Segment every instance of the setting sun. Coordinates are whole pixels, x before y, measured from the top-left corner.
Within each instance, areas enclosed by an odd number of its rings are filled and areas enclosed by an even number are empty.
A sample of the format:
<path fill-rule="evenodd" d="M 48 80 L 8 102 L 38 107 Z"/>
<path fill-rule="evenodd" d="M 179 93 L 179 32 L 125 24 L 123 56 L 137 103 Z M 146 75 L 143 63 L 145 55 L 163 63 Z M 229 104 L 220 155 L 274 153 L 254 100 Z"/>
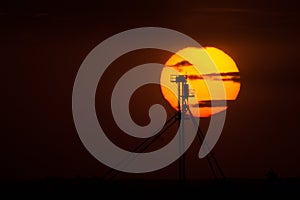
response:
<path fill-rule="evenodd" d="M 161 85 L 166 85 L 168 88 L 161 86 L 161 88 L 163 95 L 173 108 L 178 110 L 177 89 L 176 83 L 170 82 L 170 76 L 176 74 L 185 75 L 188 83 L 196 96 L 189 99 L 189 103 L 192 114 L 197 117 L 208 117 L 227 109 L 227 105 L 218 104 L 221 100 L 232 101 L 236 99 L 240 89 L 240 80 L 239 71 L 233 59 L 221 50 L 214 47 L 209 47 L 199 48 L 189 47 L 184 49 L 171 56 L 167 62 L 166 62 L 161 74 Z M 217 92 L 220 88 L 217 86 L 221 81 L 223 82 L 225 93 L 225 98 L 224 96 L 224 92 Z M 212 98 L 207 85 L 208 80 L 211 90 L 215 90 L 215 94 Z M 193 105 L 199 105 L 200 114 L 197 109 L 193 109 Z M 216 102 L 214 107 L 210 107 L 212 101 Z"/>

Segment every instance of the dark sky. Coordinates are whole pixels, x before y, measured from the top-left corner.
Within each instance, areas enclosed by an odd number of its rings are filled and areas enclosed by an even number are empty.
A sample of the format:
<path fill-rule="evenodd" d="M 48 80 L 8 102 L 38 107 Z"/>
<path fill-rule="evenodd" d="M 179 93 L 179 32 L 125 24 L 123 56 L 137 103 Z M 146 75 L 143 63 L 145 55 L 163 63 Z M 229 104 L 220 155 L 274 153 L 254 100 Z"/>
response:
<path fill-rule="evenodd" d="M 90 155 L 80 141 L 73 122 L 71 105 L 72 99 L 72 89 L 76 74 L 82 62 L 89 52 L 103 40 L 115 34 L 128 29 L 147 26 L 156 26 L 174 29 L 190 36 L 204 46 L 213 46 L 221 49 L 230 55 L 236 62 L 240 70 L 242 87 L 238 99 L 228 110 L 224 129 L 220 139 L 215 147 L 214 152 L 227 177 L 250 178 L 263 178 L 271 166 L 282 177 L 300 177 L 300 152 L 298 148 L 300 144 L 299 125 L 299 72 L 300 17 L 296 1 L 221 1 L 124 1 L 120 2 L 112 0 L 89 2 L 32 1 L 21 3 L 7 1 L 0 4 L 0 44 L 2 80 L 1 88 L 2 110 L 0 150 L 1 163 L 0 168 L 0 179 L 33 179 L 49 177 L 85 177 L 100 176 L 109 170 Z M 111 139 L 122 147 L 121 138 L 125 137 L 115 125 L 109 112 L 109 99 L 101 97 L 110 95 L 112 86 L 122 73 L 136 65 L 152 61 L 165 62 L 170 54 L 152 50 L 141 50 L 125 55 L 112 64 L 107 73 L 112 78 L 102 80 L 103 84 L 97 92 L 97 109 L 99 120 L 110 132 Z M 157 87 L 145 87 L 136 92 L 131 108 L 133 118 L 140 124 L 147 124 L 147 108 L 151 103 L 159 102 L 166 106 L 168 113 L 174 112 L 163 99 Z M 195 141 L 187 153 L 187 178 L 192 179 L 210 178 L 211 174 L 205 160 L 198 160 L 199 145 Z M 153 179 L 160 178 L 177 179 L 177 162 L 161 170 L 146 174 L 120 174 L 119 178 L 137 179 L 135 178 Z M 147 94 L 150 90 L 153 95 Z"/>

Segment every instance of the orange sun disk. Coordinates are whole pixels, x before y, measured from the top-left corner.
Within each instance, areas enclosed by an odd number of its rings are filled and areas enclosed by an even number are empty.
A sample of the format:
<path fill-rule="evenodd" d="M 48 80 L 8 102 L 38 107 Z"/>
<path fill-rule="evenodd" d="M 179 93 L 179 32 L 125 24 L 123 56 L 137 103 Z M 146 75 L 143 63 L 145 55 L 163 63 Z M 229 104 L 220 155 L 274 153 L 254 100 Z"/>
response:
<path fill-rule="evenodd" d="M 227 109 L 228 106 L 224 105 L 218 105 L 212 108 L 209 102 L 213 101 L 224 100 L 231 101 L 237 98 L 240 88 L 240 80 L 239 71 L 235 62 L 231 57 L 221 50 L 214 47 L 207 47 L 201 48 L 189 47 L 179 51 L 170 57 L 162 71 L 160 80 L 161 84 L 161 90 L 164 97 L 174 109 L 178 110 L 177 88 L 177 84 L 170 82 L 170 76 L 176 74 L 186 75 L 188 83 L 195 93 L 195 97 L 189 98 L 189 105 L 195 105 L 199 105 L 199 110 L 191 106 L 190 107 L 192 114 L 196 117 L 209 117 L 214 114 L 218 113 Z M 224 97 L 224 92 L 218 91 L 219 89 L 220 81 L 222 81 L 226 95 Z M 214 91 L 213 98 L 207 86 L 210 85 L 210 89 Z M 208 80 L 210 84 L 207 84 Z"/>

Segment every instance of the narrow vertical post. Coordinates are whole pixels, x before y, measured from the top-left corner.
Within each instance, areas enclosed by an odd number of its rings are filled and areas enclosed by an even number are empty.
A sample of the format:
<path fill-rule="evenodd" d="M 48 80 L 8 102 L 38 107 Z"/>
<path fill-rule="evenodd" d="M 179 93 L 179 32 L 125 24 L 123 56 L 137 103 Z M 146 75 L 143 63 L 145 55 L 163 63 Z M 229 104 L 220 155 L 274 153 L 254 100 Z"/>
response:
<path fill-rule="evenodd" d="M 182 90 L 182 84 L 178 78 L 177 82 L 178 86 L 178 117 L 179 135 L 179 150 L 179 155 L 182 155 L 183 152 L 182 140 L 183 128 L 184 130 L 183 125 L 185 124 L 180 124 L 185 120 L 180 120 L 183 119 L 184 119 L 182 115 L 182 106 L 181 102 L 182 94 L 183 94 L 181 90 Z M 181 156 L 179 159 L 179 175 L 180 183 L 183 183 L 184 177 L 183 169 L 184 163 L 183 156 Z"/>
<path fill-rule="evenodd" d="M 185 180 L 185 164 L 184 145 L 184 130 L 185 122 L 184 124 L 185 116 L 185 104 L 184 85 L 186 81 L 184 77 L 182 76 L 178 76 L 176 80 L 176 81 L 178 85 L 178 104 L 179 112 L 178 110 L 179 132 L 179 154 L 181 155 L 179 159 L 179 175 L 180 183 L 183 184 L 184 184 Z"/>

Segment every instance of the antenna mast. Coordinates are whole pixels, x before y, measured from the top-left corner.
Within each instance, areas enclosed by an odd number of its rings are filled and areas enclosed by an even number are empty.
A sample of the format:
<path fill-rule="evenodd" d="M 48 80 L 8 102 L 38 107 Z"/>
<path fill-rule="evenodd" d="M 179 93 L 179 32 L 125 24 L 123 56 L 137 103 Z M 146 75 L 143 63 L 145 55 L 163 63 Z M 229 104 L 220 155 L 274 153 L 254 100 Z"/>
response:
<path fill-rule="evenodd" d="M 182 155 L 179 159 L 179 177 L 181 182 L 185 182 L 185 164 L 184 145 L 185 141 L 184 140 L 185 130 L 184 126 L 185 126 L 184 122 L 186 118 L 186 113 L 188 110 L 188 98 L 190 97 L 194 97 L 194 95 L 190 95 L 189 86 L 187 82 L 187 75 L 171 75 L 171 80 L 169 81 L 177 83 L 178 89 L 178 117 L 177 117 L 179 129 L 179 154 Z M 180 123 L 182 123 L 181 127 Z M 180 120 L 183 119 L 182 121 Z"/>

